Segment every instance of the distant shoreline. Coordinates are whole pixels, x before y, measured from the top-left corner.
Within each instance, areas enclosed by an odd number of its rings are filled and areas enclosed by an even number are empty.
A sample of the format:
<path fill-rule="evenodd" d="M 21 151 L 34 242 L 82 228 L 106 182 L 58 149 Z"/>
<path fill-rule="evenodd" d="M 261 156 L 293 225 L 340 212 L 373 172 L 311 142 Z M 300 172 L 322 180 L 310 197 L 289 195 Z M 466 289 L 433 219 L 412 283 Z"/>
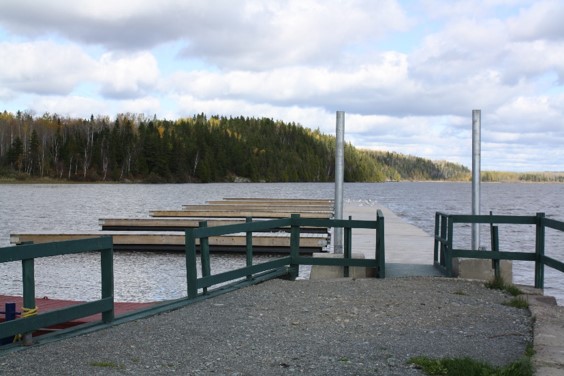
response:
<path fill-rule="evenodd" d="M 297 183 L 333 183 L 331 182 L 314 182 L 310 181 L 288 182 L 238 182 L 222 181 L 201 183 L 203 182 L 161 183 L 150 182 L 139 180 L 115 181 L 110 180 L 104 181 L 83 181 L 63 179 L 43 178 L 26 178 L 24 179 L 0 177 L 0 185 L 25 184 L 53 184 L 70 185 L 93 184 L 122 184 L 126 185 L 135 184 L 152 184 L 156 185 L 165 184 L 203 184 L 226 183 L 242 184 L 279 183 L 286 183 L 290 184 Z M 481 183 L 490 184 L 502 183 L 521 184 L 563 184 L 564 180 L 528 180 L 508 179 L 506 180 L 482 180 Z M 396 183 L 470 183 L 472 180 L 411 180 L 407 179 L 405 180 L 378 182 L 374 182 L 375 184 Z M 345 182 L 348 183 L 367 183 L 365 182 Z"/>

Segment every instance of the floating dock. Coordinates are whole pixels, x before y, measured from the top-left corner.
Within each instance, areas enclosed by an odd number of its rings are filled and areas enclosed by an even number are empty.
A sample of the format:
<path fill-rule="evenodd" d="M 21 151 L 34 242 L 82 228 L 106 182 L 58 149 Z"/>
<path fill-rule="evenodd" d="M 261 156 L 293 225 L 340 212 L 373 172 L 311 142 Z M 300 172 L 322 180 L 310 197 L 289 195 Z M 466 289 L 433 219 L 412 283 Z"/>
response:
<path fill-rule="evenodd" d="M 150 218 L 107 218 L 99 219 L 100 231 L 65 233 L 46 232 L 38 233 L 12 233 L 9 240 L 13 244 L 20 244 L 28 242 L 41 243 L 90 238 L 105 236 L 112 236 L 115 250 L 155 251 L 183 251 L 185 243 L 185 229 L 198 227 L 203 220 L 209 227 L 244 223 L 249 216 L 255 221 L 290 217 L 294 213 L 306 218 L 328 219 L 333 217 L 333 200 L 241 198 L 230 198 L 222 201 L 211 201 L 204 205 L 184 205 L 182 210 L 159 210 L 149 211 Z M 258 253 L 289 253 L 290 245 L 290 227 L 283 227 L 263 232 L 253 232 L 252 248 Z M 304 227 L 300 235 L 300 252 L 306 254 L 325 251 L 330 242 L 330 230 L 324 227 Z M 236 233 L 209 238 L 210 252 L 240 252 L 246 249 L 246 233 Z"/>
<path fill-rule="evenodd" d="M 105 218 L 99 220 L 99 224 L 102 230 L 111 231 L 183 231 L 188 228 L 198 228 L 201 221 L 206 221 L 208 227 L 241 224 L 245 223 L 245 219 L 226 219 L 204 218 Z M 324 227 L 307 226 L 303 226 L 302 231 L 308 233 L 328 233 L 328 228 Z M 289 232 L 290 226 L 277 228 L 274 230 Z"/>
<path fill-rule="evenodd" d="M 302 211 L 283 209 L 261 209 L 247 210 L 246 208 L 234 209 L 226 209 L 219 207 L 205 207 L 207 208 L 195 209 L 173 210 L 160 210 L 150 211 L 150 215 L 153 217 L 184 217 L 191 218 L 195 217 L 218 218 L 244 218 L 248 217 L 257 218 L 267 218 L 271 219 L 286 218 L 290 217 L 293 214 L 300 214 L 301 217 L 305 218 L 328 219 L 333 216 L 333 212 L 325 211 Z"/>
<path fill-rule="evenodd" d="M 38 297 L 35 301 L 39 313 L 47 312 L 56 310 L 74 305 L 80 304 L 86 302 L 81 301 L 54 299 L 47 297 Z M 140 303 L 138 302 L 114 302 L 114 312 L 115 316 L 119 316 L 141 310 L 147 309 L 158 303 L 154 302 Z M 65 323 L 42 329 L 34 333 L 34 335 L 39 335 L 53 331 L 67 328 L 82 324 L 101 320 L 101 313 L 81 318 Z M 23 302 L 23 298 L 19 296 L 0 295 L 0 309 L 4 309 L 6 303 L 15 303 L 16 307 L 16 312 L 22 312 Z M 0 321 L 4 321 L 4 316 L 0 315 Z"/>
<path fill-rule="evenodd" d="M 98 231 L 96 232 L 66 233 L 41 233 L 11 234 L 10 239 L 11 244 L 20 244 L 28 242 L 37 243 L 43 243 L 91 238 L 103 236 L 112 236 L 113 240 L 114 250 L 147 251 L 184 251 L 185 241 L 185 234 L 181 232 L 158 232 L 124 231 L 118 232 Z M 290 243 L 290 234 L 286 231 L 276 233 L 253 233 L 252 247 L 256 253 L 289 253 Z M 246 233 L 238 233 L 209 238 L 210 251 L 219 252 L 231 252 L 244 251 L 246 244 Z M 328 234 L 309 234 L 305 233 L 300 235 L 300 253 L 307 253 L 317 252 L 328 246 Z M 199 240 L 195 243 L 199 246 Z"/>

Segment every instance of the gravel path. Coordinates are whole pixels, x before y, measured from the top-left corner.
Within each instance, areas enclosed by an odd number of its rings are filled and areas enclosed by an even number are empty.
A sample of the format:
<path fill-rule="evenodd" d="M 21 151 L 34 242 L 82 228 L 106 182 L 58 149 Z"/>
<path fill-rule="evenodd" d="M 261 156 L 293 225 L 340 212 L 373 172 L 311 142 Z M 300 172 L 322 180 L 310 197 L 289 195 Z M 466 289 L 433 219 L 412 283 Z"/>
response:
<path fill-rule="evenodd" d="M 501 292 L 484 288 L 482 283 L 455 279 L 414 277 L 410 278 L 313 281 L 294 281 L 274 280 L 226 294 L 164 314 L 115 326 L 108 329 L 0 356 L 0 374 L 55 375 L 153 375 L 157 374 L 208 375 L 422 375 L 421 371 L 407 364 L 408 358 L 419 355 L 434 357 L 470 357 L 499 365 L 514 361 L 524 353 L 526 344 L 532 340 L 530 312 L 501 305 L 510 298 Z"/>

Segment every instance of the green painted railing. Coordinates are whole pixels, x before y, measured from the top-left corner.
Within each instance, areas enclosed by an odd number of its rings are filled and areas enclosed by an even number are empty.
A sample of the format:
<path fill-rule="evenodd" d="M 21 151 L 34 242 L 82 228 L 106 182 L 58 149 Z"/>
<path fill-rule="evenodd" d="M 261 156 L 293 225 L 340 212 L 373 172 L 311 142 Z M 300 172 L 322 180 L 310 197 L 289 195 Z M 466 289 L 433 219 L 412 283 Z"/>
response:
<path fill-rule="evenodd" d="M 3 248 L 0 249 L 0 263 L 18 261 L 22 262 L 23 290 L 23 306 L 25 311 L 32 312 L 36 309 L 35 296 L 35 281 L 34 260 L 38 258 L 87 252 L 101 252 L 101 299 L 94 301 L 75 305 L 57 310 L 46 312 L 40 312 L 14 320 L 0 323 L 0 337 L 4 338 L 26 333 L 29 341 L 30 333 L 39 329 L 85 317 L 102 312 L 102 322 L 111 322 L 114 318 L 114 305 L 113 252 L 112 237 L 102 237 L 91 239 L 77 240 L 39 244 L 28 244 Z"/>
<path fill-rule="evenodd" d="M 202 221 L 199 228 L 186 230 L 185 252 L 188 296 L 141 312 L 141 315 L 164 311 L 170 306 L 180 307 L 206 295 L 244 286 L 279 277 L 294 279 L 298 276 L 300 265 L 319 265 L 342 266 L 347 277 L 349 267 L 364 267 L 376 269 L 376 277 L 385 278 L 385 268 L 384 217 L 379 209 L 374 221 L 321 219 L 302 218 L 298 215 L 294 215 L 290 218 L 252 222 L 251 217 L 243 224 L 209 227 Z M 39 244 L 28 244 L 0 249 L 0 262 L 22 261 L 24 307 L 35 308 L 34 258 L 97 251 L 101 252 L 101 299 L 27 317 L 5 322 L 0 324 L 0 337 L 4 338 L 23 333 L 31 333 L 39 329 L 102 312 L 102 322 L 110 322 L 114 320 L 113 280 L 113 249 L 111 236 L 98 238 Z M 334 227 L 344 229 L 344 251 L 343 258 L 314 258 L 300 255 L 300 234 L 302 226 Z M 235 233 L 246 232 L 246 267 L 211 275 L 209 237 Z M 290 255 L 258 264 L 253 263 L 253 232 L 276 229 L 283 226 L 290 226 Z M 353 229 L 375 229 L 375 259 L 352 259 Z M 199 239 L 201 274 L 198 278 L 196 250 L 196 239 Z M 221 288 L 215 289 L 208 294 L 208 288 L 222 284 Z"/>
<path fill-rule="evenodd" d="M 538 213 L 534 216 L 479 215 L 449 215 L 437 212 L 435 216 L 434 253 L 434 263 L 445 271 L 448 276 L 452 276 L 452 259 L 456 257 L 461 258 L 491 259 L 495 275 L 499 276 L 500 260 L 513 260 L 530 261 L 535 263 L 535 288 L 544 288 L 544 265 L 564 273 L 564 263 L 551 257 L 545 255 L 546 228 L 553 229 L 564 232 L 564 222 L 546 218 L 544 213 Z M 535 250 L 530 252 L 508 252 L 499 250 L 498 224 L 535 225 Z M 490 224 L 491 240 L 491 250 L 453 249 L 454 225 L 455 223 L 475 224 Z"/>
<path fill-rule="evenodd" d="M 236 280 L 245 280 L 250 282 L 279 277 L 294 279 L 298 276 L 300 265 L 321 265 L 340 266 L 344 267 L 345 276 L 348 276 L 348 267 L 365 267 L 375 269 L 377 277 L 384 278 L 385 274 L 384 218 L 382 212 L 378 209 L 375 221 L 356 220 L 314 219 L 302 218 L 298 215 L 294 215 L 290 218 L 254 222 L 248 217 L 246 223 L 222 226 L 208 227 L 205 221 L 201 222 L 199 228 L 187 229 L 185 234 L 187 285 L 188 299 L 197 298 L 199 289 L 205 295 L 209 287 Z M 303 226 L 344 228 L 344 251 L 343 258 L 319 258 L 307 257 L 299 255 L 300 229 Z M 209 242 L 209 237 L 246 232 L 246 267 L 213 275 L 211 273 Z M 252 233 L 277 228 L 290 225 L 290 255 L 258 264 L 253 264 Z M 352 229 L 375 229 L 375 259 L 355 259 L 351 258 L 352 248 Z M 196 242 L 199 238 L 201 261 L 201 277 L 198 278 L 196 251 Z"/>

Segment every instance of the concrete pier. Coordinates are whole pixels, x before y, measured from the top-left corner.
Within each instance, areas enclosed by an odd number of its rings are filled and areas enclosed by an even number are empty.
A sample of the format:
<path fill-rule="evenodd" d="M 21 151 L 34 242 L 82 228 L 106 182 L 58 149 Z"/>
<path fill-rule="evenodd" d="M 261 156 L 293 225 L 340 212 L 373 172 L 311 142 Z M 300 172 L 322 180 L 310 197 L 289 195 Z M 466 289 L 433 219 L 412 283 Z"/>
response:
<path fill-rule="evenodd" d="M 386 277 L 419 276 L 440 276 L 441 274 L 433 265 L 433 251 L 434 241 L 433 237 L 414 225 L 410 224 L 382 205 L 368 206 L 360 206 L 355 203 L 345 203 L 345 219 L 352 215 L 352 219 L 363 220 L 374 220 L 376 216 L 376 211 L 381 210 L 384 216 L 385 223 Z M 365 258 L 375 258 L 375 231 L 367 229 L 354 229 L 352 232 L 353 244 L 352 252 L 364 254 Z"/>
<path fill-rule="evenodd" d="M 385 226 L 385 245 L 386 277 L 421 276 L 442 276 L 441 272 L 433 266 L 433 251 L 434 241 L 433 237 L 417 227 L 406 222 L 389 209 L 381 205 L 369 206 L 361 206 L 357 203 L 345 203 L 344 210 L 344 220 L 350 217 L 354 220 L 375 220 L 377 210 L 381 210 L 384 216 Z M 352 252 L 354 258 L 375 259 L 376 231 L 372 229 L 352 229 Z M 327 279 L 336 278 L 343 275 L 342 267 L 312 266 L 310 279 Z M 359 271 L 360 268 L 355 268 L 353 277 L 371 276 L 373 273 Z M 342 255 L 324 254 L 313 254 L 317 257 L 342 257 Z"/>
<path fill-rule="evenodd" d="M 433 265 L 433 248 L 434 242 L 433 237 L 417 227 L 406 222 L 386 207 L 380 205 L 374 206 L 357 206 L 353 203 L 347 203 L 345 206 L 345 218 L 352 216 L 353 219 L 360 220 L 376 220 L 376 210 L 381 210 L 384 216 L 385 222 L 385 231 L 386 263 L 399 263 L 429 265 Z M 353 229 L 353 252 L 358 253 L 363 253 L 366 258 L 374 258 L 375 244 L 375 239 L 374 230 L 364 229 Z"/>

